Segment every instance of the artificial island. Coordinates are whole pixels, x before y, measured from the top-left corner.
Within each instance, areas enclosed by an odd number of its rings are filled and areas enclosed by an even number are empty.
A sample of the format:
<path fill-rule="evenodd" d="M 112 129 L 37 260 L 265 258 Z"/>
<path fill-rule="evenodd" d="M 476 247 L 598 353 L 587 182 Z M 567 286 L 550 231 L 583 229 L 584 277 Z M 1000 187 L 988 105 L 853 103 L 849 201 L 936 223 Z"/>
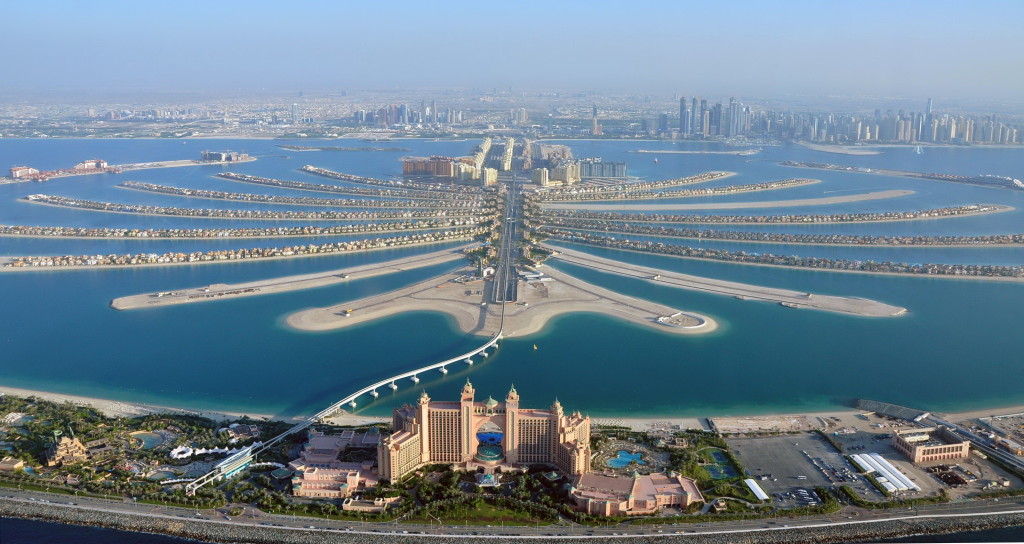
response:
<path fill-rule="evenodd" d="M 252 538 L 281 541 L 308 537 L 354 542 L 377 533 L 471 536 L 480 532 L 510 537 L 624 536 L 763 531 L 769 541 L 821 540 L 836 535 L 870 535 L 958 528 L 974 515 L 996 524 L 1019 522 L 1018 503 L 1024 487 L 1019 413 L 987 418 L 976 414 L 944 415 L 866 400 L 853 411 L 811 415 L 701 418 L 687 423 L 647 422 L 635 426 L 593 419 L 577 410 L 566 413 L 557 399 L 546 409 L 520 407 L 515 386 L 503 398 L 480 400 L 468 380 L 458 400 L 434 400 L 423 390 L 415 403 L 396 407 L 390 420 L 358 417 L 363 403 L 386 402 L 387 392 L 493 358 L 502 340 L 538 333 L 553 316 L 570 313 L 599 313 L 669 334 L 704 335 L 718 329 L 716 317 L 620 293 L 580 279 L 559 264 L 684 291 L 863 318 L 899 319 L 914 309 L 850 294 L 818 293 L 725 280 L 614 259 L 620 250 L 716 262 L 917 277 L 1021 281 L 1024 266 L 882 262 L 747 253 L 679 245 L 664 238 L 747 240 L 752 235 L 717 229 L 718 225 L 837 224 L 940 220 L 1009 212 L 1012 207 L 981 202 L 914 211 L 759 215 L 666 215 L 665 211 L 794 208 L 896 199 L 914 194 L 907 190 L 866 191 L 822 198 L 689 203 L 693 199 L 787 190 L 814 185 L 818 180 L 796 178 L 732 184 L 733 172 L 713 171 L 653 182 L 627 178 L 625 164 L 573 158 L 568 146 L 509 139 L 484 139 L 464 157 L 405 157 L 402 179 L 377 179 L 306 164 L 301 171 L 323 183 L 218 171 L 218 180 L 327 195 L 316 197 L 205 190 L 134 181 L 118 184 L 128 194 L 156 193 L 177 198 L 312 207 L 294 211 L 130 204 L 38 193 L 24 197 L 23 204 L 147 217 L 183 217 L 209 223 L 249 218 L 287 222 L 279 227 L 159 229 L 3 226 L 0 235 L 15 237 L 146 240 L 304 238 L 301 244 L 189 252 L 9 257 L 0 270 L 11 273 L 200 265 L 305 258 L 406 247 L 428 247 L 429 253 L 327 271 L 126 295 L 110 301 L 112 309 L 135 312 L 166 306 L 288 293 L 429 267 L 448 266 L 449 271 L 388 292 L 290 312 L 283 321 L 298 331 L 330 331 L 363 324 L 391 315 L 419 311 L 444 312 L 481 343 L 465 353 L 390 376 L 345 395 L 315 414 L 282 421 L 157 409 L 113 415 L 90 407 L 10 394 L 1 403 L 11 454 L 0 461 L 0 481 L 9 491 L 2 512 L 93 524 L 95 511 L 116 512 L 105 524 L 211 539 Z M 1021 234 L 898 238 L 845 235 L 799 238 L 779 232 L 761 234 L 764 242 L 919 247 L 1021 244 Z M 313 244 L 308 237 L 366 234 L 374 237 Z M 136 500 L 114 508 L 101 502 L 122 494 Z M 614 250 L 595 256 L 587 246 Z"/>

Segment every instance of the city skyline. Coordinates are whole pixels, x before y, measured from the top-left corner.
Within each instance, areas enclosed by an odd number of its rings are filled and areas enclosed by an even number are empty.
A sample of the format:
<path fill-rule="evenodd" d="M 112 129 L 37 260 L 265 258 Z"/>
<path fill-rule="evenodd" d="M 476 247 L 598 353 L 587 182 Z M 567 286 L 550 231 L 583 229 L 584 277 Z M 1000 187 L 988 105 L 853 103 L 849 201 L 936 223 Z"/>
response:
<path fill-rule="evenodd" d="M 175 4 L 183 17 L 121 1 L 85 6 L 64 2 L 5 5 L 5 19 L 26 22 L 7 29 L 13 43 L 31 44 L 28 53 L 4 59 L 5 72 L 19 74 L 0 83 L 0 93 L 26 98 L 49 93 L 193 92 L 198 93 L 321 91 L 353 89 L 442 88 L 521 90 L 558 89 L 669 94 L 682 90 L 703 96 L 840 96 L 965 98 L 1013 101 L 1024 93 L 1024 75 L 1012 68 L 1024 65 L 1024 54 L 1013 45 L 1014 23 L 1024 17 L 1024 7 L 1014 2 L 989 2 L 968 6 L 951 2 L 859 3 L 855 6 L 790 1 L 781 7 L 734 1 L 725 6 L 652 3 L 647 10 L 569 2 L 551 6 L 532 3 L 504 9 L 451 1 L 441 9 L 402 2 L 379 5 L 315 3 L 285 9 L 272 3 Z M 677 32 L 671 21 L 682 22 L 686 32 Z"/>

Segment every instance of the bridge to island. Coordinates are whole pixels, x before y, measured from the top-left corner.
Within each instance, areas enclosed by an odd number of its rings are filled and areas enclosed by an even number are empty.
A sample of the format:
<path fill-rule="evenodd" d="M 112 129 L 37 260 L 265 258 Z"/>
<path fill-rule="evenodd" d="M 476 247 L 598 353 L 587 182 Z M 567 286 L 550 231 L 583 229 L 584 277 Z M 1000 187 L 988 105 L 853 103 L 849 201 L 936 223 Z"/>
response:
<path fill-rule="evenodd" d="M 186 494 L 191 496 L 202 486 L 231 477 L 250 466 L 259 454 L 290 436 L 302 431 L 347 407 L 357 407 L 357 399 L 367 394 L 376 399 L 379 394 L 377 390 L 386 387 L 397 391 L 399 381 L 407 378 L 418 384 L 420 380 L 419 375 L 436 369 L 443 374 L 448 374 L 447 365 L 462 363 L 472 366 L 474 356 L 488 357 L 488 348 L 494 347 L 496 351 L 504 329 L 506 303 L 515 303 L 517 276 L 514 263 L 515 245 L 512 241 L 517 229 L 515 215 L 519 210 L 516 204 L 516 180 L 513 179 L 506 201 L 506 219 L 503 225 L 501 246 L 499 253 L 499 266 L 493 286 L 493 301 L 502 304 L 498 329 L 490 339 L 480 346 L 463 354 L 390 377 L 365 387 L 345 397 L 266 442 L 250 445 L 231 455 L 215 465 L 211 471 L 185 485 Z"/>
<path fill-rule="evenodd" d="M 471 366 L 474 362 L 472 358 L 478 355 L 482 357 L 489 356 L 487 349 L 493 347 L 497 349 L 499 340 L 503 337 L 500 327 L 496 334 L 480 347 L 452 358 L 425 366 L 387 378 L 365 387 L 343 398 L 330 406 L 306 419 L 268 441 L 248 446 L 233 454 L 217 464 L 211 471 L 187 484 L 185 488 L 188 495 L 193 495 L 197 489 L 209 483 L 230 477 L 251 465 L 257 455 L 292 435 L 301 432 L 322 420 L 330 417 L 348 406 L 354 409 L 357 405 L 357 399 L 367 394 L 376 399 L 379 394 L 377 390 L 386 387 L 397 391 L 399 381 L 408 378 L 415 383 L 420 383 L 419 375 L 435 369 L 444 374 L 448 374 L 447 366 L 461 362 Z"/>

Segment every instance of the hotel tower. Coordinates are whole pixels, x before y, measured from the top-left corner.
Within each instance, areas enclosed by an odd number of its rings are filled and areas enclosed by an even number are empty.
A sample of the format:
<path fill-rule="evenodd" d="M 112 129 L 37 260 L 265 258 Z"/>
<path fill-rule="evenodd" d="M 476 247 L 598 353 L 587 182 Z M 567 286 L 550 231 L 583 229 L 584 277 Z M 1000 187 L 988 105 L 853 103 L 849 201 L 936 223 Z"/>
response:
<path fill-rule="evenodd" d="M 415 406 L 407 405 L 393 411 L 392 433 L 378 445 L 378 471 L 381 479 L 394 481 L 424 465 L 435 463 L 452 464 L 470 470 L 495 468 L 514 469 L 540 463 L 556 467 L 569 475 L 585 474 L 590 468 L 590 418 L 577 412 L 566 415 L 557 399 L 549 410 L 519 408 L 519 396 L 514 387 L 509 392 L 503 404 L 489 397 L 486 402 L 476 402 L 474 387 L 467 381 L 457 402 L 431 400 L 424 390 Z"/>

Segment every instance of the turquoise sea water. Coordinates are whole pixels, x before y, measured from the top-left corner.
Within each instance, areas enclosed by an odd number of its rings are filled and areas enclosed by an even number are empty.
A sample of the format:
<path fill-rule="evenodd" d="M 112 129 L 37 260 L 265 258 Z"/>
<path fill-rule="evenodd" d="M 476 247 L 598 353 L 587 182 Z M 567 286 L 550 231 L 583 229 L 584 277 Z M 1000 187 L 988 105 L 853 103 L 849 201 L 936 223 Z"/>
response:
<path fill-rule="evenodd" d="M 452 366 L 447 376 L 429 372 L 418 386 L 406 381 L 397 392 L 382 391 L 379 400 L 361 399 L 360 413 L 383 415 L 427 389 L 434 399 L 454 398 L 468 377 L 481 395 L 501 396 L 515 383 L 525 406 L 547 406 L 557 397 L 569 409 L 596 415 L 656 415 L 697 416 L 828 409 L 862 396 L 938 411 L 1024 403 L 1024 336 L 1018 333 L 1024 290 L 1022 283 L 845 274 L 716 263 L 574 246 L 607 257 L 701 275 L 805 291 L 872 298 L 911 309 L 901 318 L 872 319 L 809 311 L 680 290 L 557 263 L 552 266 L 616 291 L 713 316 L 721 327 L 710 335 L 682 337 L 592 314 L 562 315 L 535 336 L 505 340 L 497 353 L 472 367 Z M 288 417 L 313 413 L 365 384 L 467 351 L 480 340 L 460 334 L 448 316 L 426 312 L 401 315 L 337 332 L 303 333 L 287 329 L 282 320 L 293 311 L 378 294 L 449 271 L 451 263 L 311 290 L 253 298 L 125 312 L 108 309 L 111 298 L 223 282 L 236 282 L 378 262 L 457 244 L 440 244 L 427 249 L 406 249 L 281 261 L 159 268 L 0 273 L 0 385 L 211 410 L 237 410 Z M 922 156 L 901 148 L 870 157 L 834 155 L 793 147 L 768 148 L 755 156 L 695 155 L 649 155 L 626 153 L 630 149 L 685 148 L 685 143 L 570 142 L 576 155 L 628 161 L 631 174 L 659 180 L 718 168 L 741 174 L 715 184 L 727 185 L 796 177 L 819 177 L 823 183 L 797 188 L 690 201 L 764 201 L 894 189 L 914 189 L 914 195 L 897 199 L 789 209 L 791 213 L 864 212 L 983 203 L 1015 205 L 1013 212 L 959 219 L 854 225 L 728 227 L 768 231 L 882 234 L 987 234 L 1024 232 L 1024 192 L 898 178 L 783 168 L 775 162 L 788 159 L 967 174 L 996 174 L 1024 178 L 1024 149 L 926 149 Z M 235 183 L 210 176 L 224 170 L 320 183 L 326 181 L 297 171 L 304 163 L 378 178 L 399 174 L 401 155 L 465 155 L 476 142 L 400 141 L 411 153 L 294 153 L 275 148 L 272 141 L 51 140 L 0 140 L 0 166 L 66 167 L 92 156 L 116 163 L 192 158 L 203 149 L 232 149 L 270 157 L 228 168 L 216 166 L 175 168 L 0 186 L 0 224 L 157 227 L 196 227 L 196 220 L 79 211 L 27 204 L 17 199 L 34 192 L 109 201 L 189 207 L 301 209 L 147 194 L 113 187 L 128 179 L 179 186 L 265 194 L 321 195 Z M 758 252 L 910 261 L 1024 264 L 1021 248 L 921 249 L 846 248 L 716 242 L 700 245 Z M 60 240 L 0 238 L 0 255 L 188 251 L 289 244 L 282 240 L 200 241 Z M 273 221 L 204 221 L 199 227 L 267 225 Z M 335 140 L 324 145 L 360 145 Z M 728 212 L 762 214 L 763 210 Z"/>

